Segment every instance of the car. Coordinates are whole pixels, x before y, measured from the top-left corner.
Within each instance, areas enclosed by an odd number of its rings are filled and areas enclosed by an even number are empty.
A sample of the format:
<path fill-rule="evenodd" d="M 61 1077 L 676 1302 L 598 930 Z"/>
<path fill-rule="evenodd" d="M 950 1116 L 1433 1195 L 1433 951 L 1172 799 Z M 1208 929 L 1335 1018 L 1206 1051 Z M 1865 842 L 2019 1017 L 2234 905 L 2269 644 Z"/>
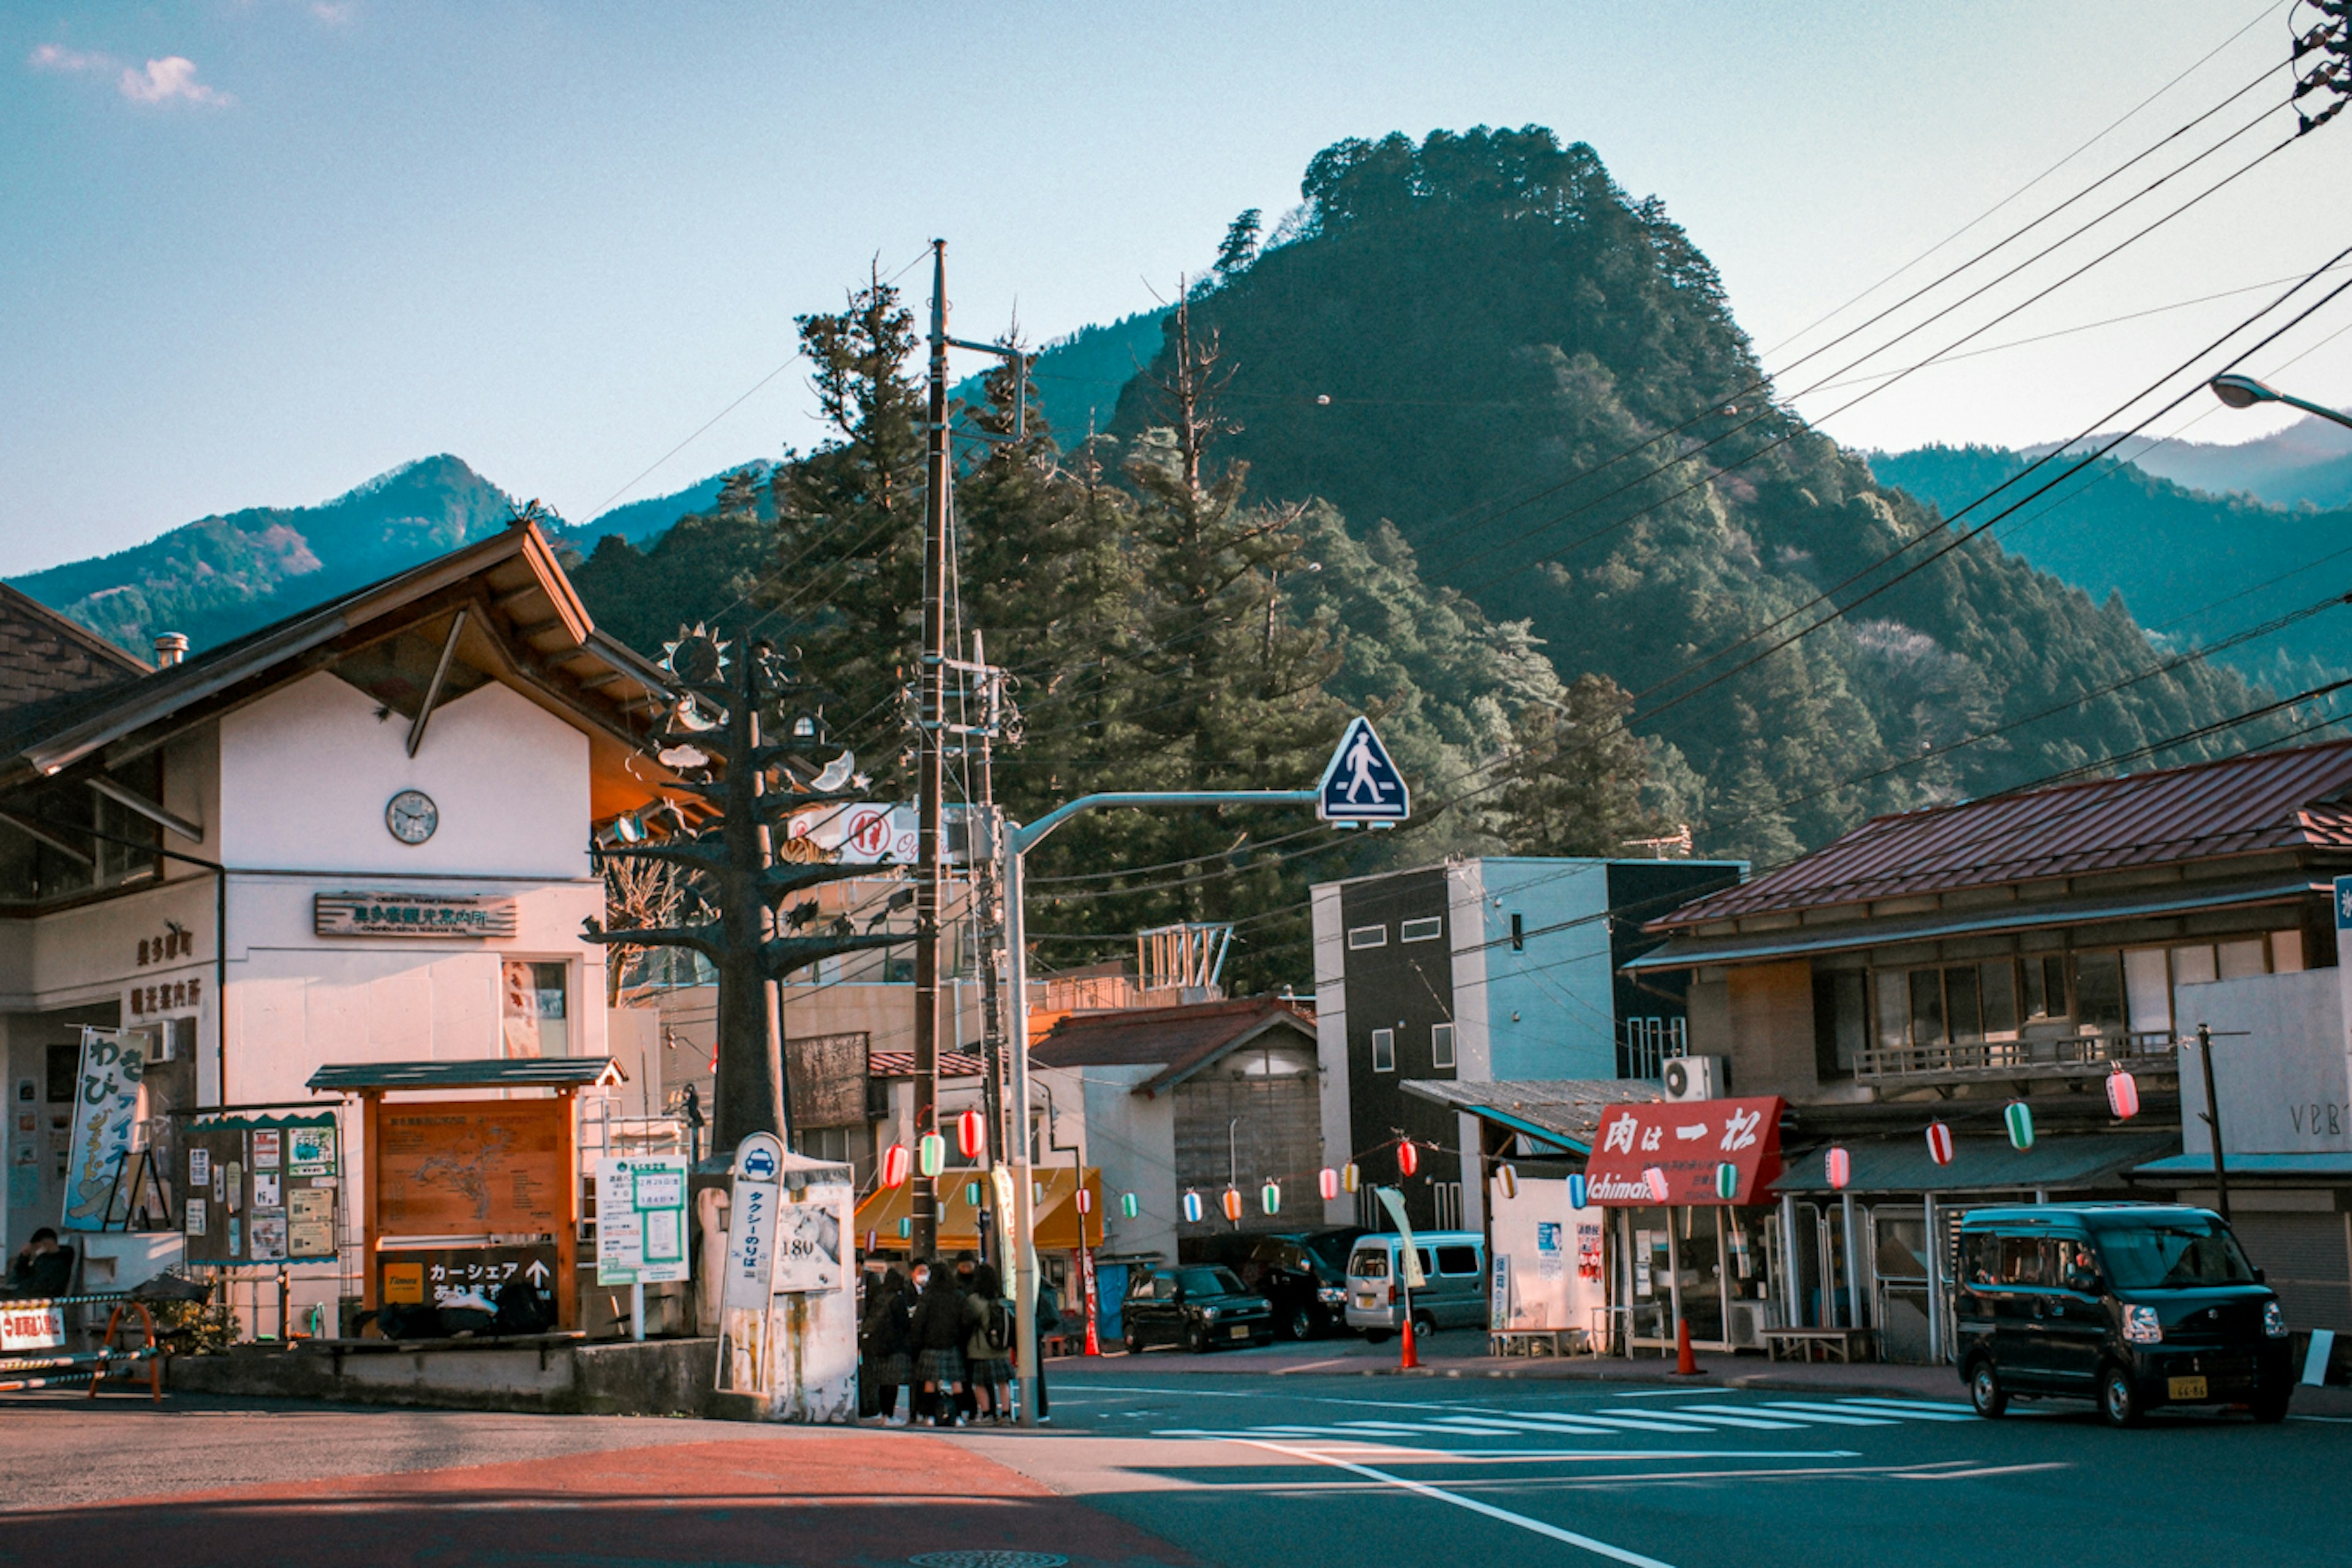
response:
<path fill-rule="evenodd" d="M 2112 1426 L 2135 1426 L 2149 1409 L 2166 1405 L 2241 1407 L 2263 1423 L 2284 1420 L 2294 1384 L 2289 1331 L 2282 1305 L 2220 1215 L 2194 1207 L 2138 1204 L 2082 1204 L 1976 1209 L 1962 1217 L 1957 1297 L 1958 1369 L 1978 1415 L 1998 1418 L 2013 1397 L 2089 1398 Z"/>
<path fill-rule="evenodd" d="M 1231 1268 L 1246 1288 L 1266 1297 L 1271 1306 L 1276 1337 L 1301 1341 L 1344 1330 L 1345 1266 L 1349 1243 L 1363 1231 L 1360 1226 L 1286 1232 L 1224 1234 L 1201 1238 L 1195 1261 Z"/>
<path fill-rule="evenodd" d="M 1487 1320 L 1485 1237 L 1478 1232 L 1444 1231 L 1414 1235 L 1414 1250 L 1423 1283 L 1409 1287 L 1402 1266 L 1402 1238 L 1396 1233 L 1366 1233 L 1354 1237 L 1347 1264 L 1345 1321 L 1372 1343 L 1381 1343 L 1403 1326 L 1409 1299 L 1412 1322 L 1418 1335 L 1444 1328 L 1482 1326 Z"/>
<path fill-rule="evenodd" d="M 1272 1308 L 1265 1297 L 1248 1290 L 1230 1269 L 1212 1265 L 1189 1265 L 1141 1272 L 1131 1284 L 1121 1308 L 1126 1349 L 1136 1355 L 1155 1344 L 1173 1344 L 1197 1353 L 1221 1346 L 1267 1343 L 1272 1336 Z"/>

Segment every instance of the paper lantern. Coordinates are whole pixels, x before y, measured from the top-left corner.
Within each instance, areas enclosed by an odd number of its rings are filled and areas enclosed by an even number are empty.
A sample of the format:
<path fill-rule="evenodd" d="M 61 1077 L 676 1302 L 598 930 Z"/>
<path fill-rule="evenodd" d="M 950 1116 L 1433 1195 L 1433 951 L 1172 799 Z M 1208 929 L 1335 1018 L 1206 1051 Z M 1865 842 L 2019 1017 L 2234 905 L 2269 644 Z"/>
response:
<path fill-rule="evenodd" d="M 1075 1198 L 1077 1212 L 1082 1215 L 1091 1214 L 1093 1206 L 1092 1193 L 1082 1185 L 1076 1190 Z"/>
<path fill-rule="evenodd" d="M 1341 1188 L 1339 1173 L 1335 1168 L 1326 1167 L 1318 1173 L 1318 1188 L 1319 1196 L 1327 1201 L 1335 1200 L 1339 1194 Z"/>
<path fill-rule="evenodd" d="M 1849 1184 L 1851 1178 L 1851 1153 L 1843 1147 L 1832 1147 L 1826 1151 L 1824 1160 L 1826 1180 L 1832 1190 L 1843 1190 Z"/>
<path fill-rule="evenodd" d="M 1236 1188 L 1229 1187 L 1221 1195 L 1221 1209 L 1225 1218 L 1231 1223 L 1238 1224 L 1243 1215 L 1244 1203 L 1241 1195 Z"/>
<path fill-rule="evenodd" d="M 1357 1193 L 1360 1186 L 1360 1172 L 1357 1163 L 1350 1162 L 1344 1164 L 1340 1173 L 1342 1189 L 1351 1194 Z"/>
<path fill-rule="evenodd" d="M 1199 1224 L 1202 1218 L 1203 1207 L 1200 1194 L 1195 1191 L 1187 1191 L 1181 1201 L 1182 1218 L 1188 1223 Z"/>
<path fill-rule="evenodd" d="M 1654 1166 L 1645 1169 L 1642 1173 L 1653 1203 L 1663 1204 L 1666 1202 L 1670 1190 L 1667 1177 L 1661 1168 Z"/>
<path fill-rule="evenodd" d="M 1268 1181 L 1261 1189 L 1261 1204 L 1263 1212 L 1268 1215 L 1277 1215 L 1280 1207 L 1281 1194 L 1278 1183 Z"/>
<path fill-rule="evenodd" d="M 910 1237 L 911 1227 L 911 1222 L 909 1217 L 901 1217 L 898 1222 L 898 1234 L 900 1239 L 906 1239 Z"/>
<path fill-rule="evenodd" d="M 945 1140 L 939 1134 L 934 1132 L 924 1135 L 919 1142 L 919 1170 L 924 1177 L 936 1177 L 944 1168 Z"/>
<path fill-rule="evenodd" d="M 1507 1163 L 1497 1167 L 1495 1179 L 1497 1194 L 1507 1199 L 1516 1198 L 1517 1192 L 1517 1180 L 1515 1167 Z"/>
<path fill-rule="evenodd" d="M 870 1228 L 865 1235 L 863 1250 L 871 1253 L 877 1249 L 878 1232 Z"/>
<path fill-rule="evenodd" d="M 2111 1110 L 2118 1120 L 2127 1120 L 2137 1115 L 2139 1109 L 2139 1096 L 2135 1077 L 2130 1072 L 2118 1069 L 2111 1073 L 2106 1079 L 2105 1089 Z"/>
<path fill-rule="evenodd" d="M 2005 1110 L 2005 1120 L 2009 1136 L 2013 1147 L 2020 1151 L 2031 1150 L 2034 1142 L 2034 1130 L 2031 1107 L 2023 1100 L 2011 1101 Z"/>
<path fill-rule="evenodd" d="M 1926 1141 L 1931 1160 L 1937 1166 L 1948 1166 L 1952 1163 L 1955 1152 L 1953 1134 L 1948 1125 L 1935 1121 L 1926 1131 Z"/>
<path fill-rule="evenodd" d="M 1419 1164 L 1418 1149 L 1409 1138 L 1399 1141 L 1397 1160 L 1401 1177 L 1411 1177 L 1416 1173 Z"/>
<path fill-rule="evenodd" d="M 903 1144 L 893 1144 L 885 1151 L 882 1163 L 880 1178 L 882 1185 L 887 1188 L 896 1188 L 904 1184 L 909 1173 L 911 1161 L 909 1152 Z"/>
<path fill-rule="evenodd" d="M 1137 1194 L 1130 1192 L 1122 1194 L 1120 1200 L 1120 1210 L 1123 1218 L 1132 1220 L 1138 1217 L 1139 1210 L 1139 1202 Z"/>
<path fill-rule="evenodd" d="M 985 1122 L 977 1108 L 968 1108 L 959 1115 L 956 1124 L 958 1146 L 961 1155 L 967 1160 L 977 1159 L 985 1146 Z"/>
<path fill-rule="evenodd" d="M 1718 1163 L 1715 1172 L 1715 1189 L 1717 1196 L 1727 1201 L 1736 1200 L 1739 1188 L 1739 1172 L 1737 1164 L 1727 1162 Z"/>
<path fill-rule="evenodd" d="M 964 1185 L 964 1201 L 967 1206 L 977 1209 L 981 1204 L 981 1183 L 976 1180 L 968 1180 Z"/>
<path fill-rule="evenodd" d="M 1587 1178 L 1582 1173 L 1570 1174 L 1568 1178 L 1568 1194 L 1571 1210 L 1582 1211 L 1587 1205 L 1588 1189 Z"/>

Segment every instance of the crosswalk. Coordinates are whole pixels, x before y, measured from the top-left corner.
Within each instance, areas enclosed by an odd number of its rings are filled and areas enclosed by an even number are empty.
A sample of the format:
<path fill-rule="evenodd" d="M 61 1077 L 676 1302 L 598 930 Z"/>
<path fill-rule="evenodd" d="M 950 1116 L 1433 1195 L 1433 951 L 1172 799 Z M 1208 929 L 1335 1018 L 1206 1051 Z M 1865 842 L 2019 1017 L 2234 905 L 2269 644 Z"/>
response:
<path fill-rule="evenodd" d="M 1930 1400 L 1858 1396 L 1831 1399 L 1766 1398 L 1740 1403 L 1698 1401 L 1606 1409 L 1581 1407 L 1554 1411 L 1432 1405 L 1414 1419 L 1352 1418 L 1315 1424 L 1273 1423 L 1215 1428 L 1177 1427 L 1156 1429 L 1154 1436 L 1451 1449 L 1459 1441 L 1512 1444 L 1559 1438 L 1602 1439 L 1736 1433 L 1786 1433 L 1897 1427 L 1912 1423 L 1974 1422 L 1975 1415 L 1963 1404 Z"/>

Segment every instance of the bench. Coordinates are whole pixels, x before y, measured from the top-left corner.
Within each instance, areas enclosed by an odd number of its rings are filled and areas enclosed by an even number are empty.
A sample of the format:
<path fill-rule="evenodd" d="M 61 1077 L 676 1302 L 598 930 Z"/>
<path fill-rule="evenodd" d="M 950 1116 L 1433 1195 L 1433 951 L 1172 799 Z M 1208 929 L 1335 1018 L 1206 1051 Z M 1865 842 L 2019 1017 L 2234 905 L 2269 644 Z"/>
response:
<path fill-rule="evenodd" d="M 1846 1328 L 1770 1328 L 1760 1331 L 1771 1360 L 1790 1359 L 1809 1362 L 1830 1359 L 1847 1363 L 1869 1357 L 1874 1337 L 1872 1330 Z"/>
<path fill-rule="evenodd" d="M 0 1392 L 29 1391 L 88 1380 L 91 1398 L 106 1377 L 136 1378 L 142 1364 L 153 1401 L 161 1399 L 162 1356 L 148 1306 L 121 1293 L 0 1302 Z M 66 1351 L 64 1307 L 112 1303 L 107 1327 L 93 1351 Z"/>
<path fill-rule="evenodd" d="M 1590 1336 L 1584 1329 L 1562 1327 L 1559 1328 L 1525 1328 L 1491 1330 L 1489 1333 L 1489 1354 L 1497 1357 L 1529 1356 L 1545 1353 L 1557 1357 L 1585 1353 L 1590 1347 Z"/>

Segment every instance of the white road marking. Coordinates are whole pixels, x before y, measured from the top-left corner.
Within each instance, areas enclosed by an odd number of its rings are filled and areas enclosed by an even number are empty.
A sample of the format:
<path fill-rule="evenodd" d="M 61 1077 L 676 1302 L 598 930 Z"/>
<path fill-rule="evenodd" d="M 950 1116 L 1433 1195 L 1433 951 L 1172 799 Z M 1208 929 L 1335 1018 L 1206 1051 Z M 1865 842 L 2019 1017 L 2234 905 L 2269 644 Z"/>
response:
<path fill-rule="evenodd" d="M 1837 1403 L 1952 1415 L 1975 1419 L 1971 1407 L 1964 1402 L 1920 1400 L 1874 1396 L 1852 1396 L 1840 1399 Z"/>
<path fill-rule="evenodd" d="M 1968 1406 L 1857 1397 L 1837 1401 L 1838 1405 L 1867 1414 L 1875 1413 L 1918 1420 L 1972 1423 L 1979 1419 Z"/>
<path fill-rule="evenodd" d="M 1770 1401 L 1763 1414 L 1769 1415 L 1777 1409 L 1801 1413 L 1809 1421 L 1850 1426 L 1886 1426 L 1898 1424 L 1890 1415 L 1883 1416 L 1864 1415 L 1840 1406 L 1790 1401 Z"/>
<path fill-rule="evenodd" d="M 1664 1417 L 1635 1417 L 1613 1414 L 1602 1415 L 1580 1412 L 1568 1419 L 1613 1428 L 1633 1431 L 1675 1433 L 1703 1433 L 1712 1429 L 1702 1421 L 1677 1421 Z"/>
<path fill-rule="evenodd" d="M 1719 1425 L 1758 1430 L 1794 1430 L 1802 1428 L 1802 1421 L 1761 1419 L 1745 1413 L 1732 1414 L 1740 1407 L 1710 1405 L 1675 1406 L 1677 1411 L 1702 1416 Z"/>
<path fill-rule="evenodd" d="M 2043 1462 L 2011 1466 L 1985 1467 L 1930 1473 L 1904 1471 L 1891 1472 L 1892 1479 L 1920 1480 L 1949 1480 L 2073 1468 L 2070 1464 L 2060 1462 Z"/>
<path fill-rule="evenodd" d="M 1634 1568 L 1673 1568 L 1661 1561 L 1456 1492 L 1316 1452 L 1268 1442 L 1244 1439 L 1250 1446 L 1333 1467 L 1486 1517 Z"/>

